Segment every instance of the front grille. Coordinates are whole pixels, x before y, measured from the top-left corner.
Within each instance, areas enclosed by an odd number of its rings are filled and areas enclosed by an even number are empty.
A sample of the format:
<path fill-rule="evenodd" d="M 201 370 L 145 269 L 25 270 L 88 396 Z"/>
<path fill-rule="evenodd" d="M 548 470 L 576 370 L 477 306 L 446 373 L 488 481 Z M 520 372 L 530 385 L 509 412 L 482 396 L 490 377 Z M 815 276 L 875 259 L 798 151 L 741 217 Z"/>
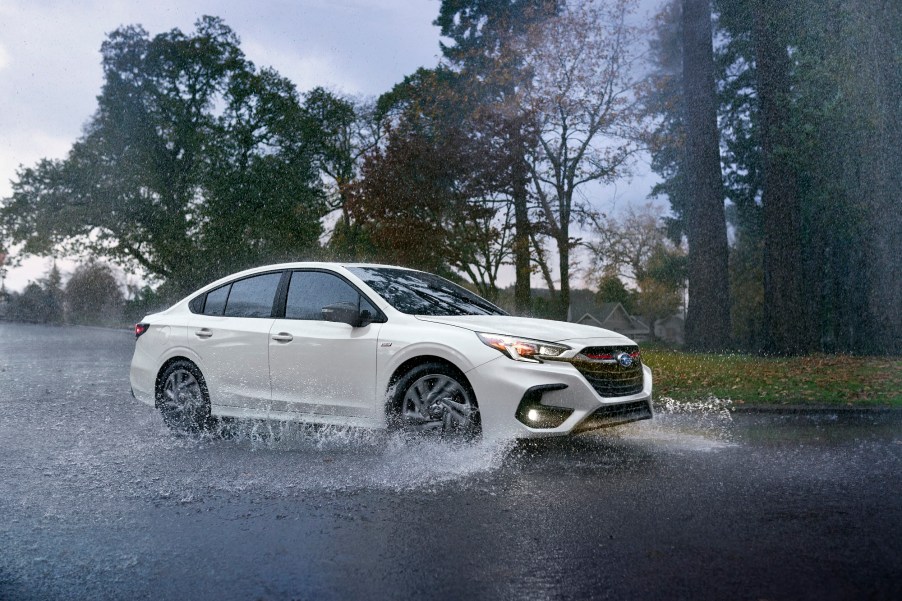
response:
<path fill-rule="evenodd" d="M 640 393 L 643 388 L 643 372 L 638 346 L 614 346 L 612 347 L 589 347 L 584 349 L 570 361 L 601 397 L 620 397 Z M 629 354 L 633 359 L 632 365 L 628 367 L 622 367 L 614 358 L 621 352 Z"/>
<path fill-rule="evenodd" d="M 603 406 L 588 416 L 574 428 L 573 433 L 578 433 L 605 427 L 652 418 L 651 409 L 647 400 L 642 400 L 620 404 Z"/>

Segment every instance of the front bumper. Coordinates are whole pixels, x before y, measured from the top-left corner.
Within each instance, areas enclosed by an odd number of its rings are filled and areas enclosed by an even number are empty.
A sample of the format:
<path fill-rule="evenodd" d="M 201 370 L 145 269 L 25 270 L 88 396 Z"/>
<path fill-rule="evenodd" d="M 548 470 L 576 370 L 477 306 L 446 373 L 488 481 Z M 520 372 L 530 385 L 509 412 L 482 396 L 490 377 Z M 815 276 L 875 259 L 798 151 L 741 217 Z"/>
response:
<path fill-rule="evenodd" d="M 566 435 L 651 417 L 652 379 L 651 370 L 643 364 L 642 392 L 618 397 L 604 397 L 599 395 L 586 379 L 572 364 L 564 362 L 527 363 L 499 357 L 470 371 L 466 374 L 475 392 L 482 419 L 483 435 L 487 438 L 530 438 Z M 541 406 L 565 409 L 568 413 L 562 423 L 554 427 L 530 427 L 522 401 L 534 404 L 537 389 L 540 397 L 537 415 L 542 413 Z M 647 411 L 642 409 L 642 403 L 647 404 Z"/>

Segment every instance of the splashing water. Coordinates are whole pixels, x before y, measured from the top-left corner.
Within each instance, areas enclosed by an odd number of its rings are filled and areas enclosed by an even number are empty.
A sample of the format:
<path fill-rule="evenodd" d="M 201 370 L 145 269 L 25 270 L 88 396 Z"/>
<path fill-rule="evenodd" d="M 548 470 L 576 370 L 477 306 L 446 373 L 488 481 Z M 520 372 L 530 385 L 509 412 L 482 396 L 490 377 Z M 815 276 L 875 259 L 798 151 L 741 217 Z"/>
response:
<path fill-rule="evenodd" d="M 163 425 L 154 419 L 160 451 L 165 455 L 167 446 L 178 445 L 195 464 L 196 482 L 204 489 L 194 494 L 194 499 L 201 499 L 204 493 L 239 493 L 250 490 L 277 495 L 311 492 L 351 492 L 362 490 L 404 491 L 417 489 L 430 490 L 450 482 L 466 480 L 499 470 L 513 442 L 483 442 L 465 443 L 381 430 L 287 422 L 246 420 L 226 421 L 216 434 L 197 437 L 182 436 L 168 432 Z M 172 484 L 173 489 L 184 487 L 184 482 Z"/>
<path fill-rule="evenodd" d="M 733 419 L 731 413 L 732 401 L 728 399 L 721 399 L 711 395 L 706 399 L 690 402 L 680 402 L 668 397 L 660 397 L 656 402 L 654 419 L 615 429 L 617 435 L 624 439 L 647 441 L 685 450 L 708 451 L 734 446 L 736 436 L 733 429 Z"/>

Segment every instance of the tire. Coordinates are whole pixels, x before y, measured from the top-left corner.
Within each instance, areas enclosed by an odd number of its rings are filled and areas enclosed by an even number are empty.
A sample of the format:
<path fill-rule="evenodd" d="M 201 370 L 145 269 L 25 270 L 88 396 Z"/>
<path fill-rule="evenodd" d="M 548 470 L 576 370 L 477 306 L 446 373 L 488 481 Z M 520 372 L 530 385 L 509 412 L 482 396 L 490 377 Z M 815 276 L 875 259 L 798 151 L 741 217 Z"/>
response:
<path fill-rule="evenodd" d="M 481 433 L 481 419 L 475 395 L 467 380 L 457 369 L 443 363 L 425 363 L 415 367 L 402 376 L 395 385 L 388 409 L 388 419 L 390 427 L 406 432 L 468 440 L 478 438 Z"/>
<path fill-rule="evenodd" d="M 186 360 L 179 360 L 168 365 L 159 378 L 156 394 L 156 401 L 167 426 L 176 432 L 189 433 L 201 433 L 211 429 L 214 421 L 211 415 L 211 407 L 207 387 L 202 374 L 195 364 Z"/>

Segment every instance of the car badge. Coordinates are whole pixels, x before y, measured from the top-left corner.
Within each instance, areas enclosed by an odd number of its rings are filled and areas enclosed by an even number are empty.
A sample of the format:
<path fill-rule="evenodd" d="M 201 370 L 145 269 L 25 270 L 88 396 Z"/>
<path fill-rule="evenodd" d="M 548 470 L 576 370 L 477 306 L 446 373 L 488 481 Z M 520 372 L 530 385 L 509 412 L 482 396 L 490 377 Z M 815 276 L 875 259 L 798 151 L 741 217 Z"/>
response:
<path fill-rule="evenodd" d="M 633 362 L 633 359 L 628 353 L 622 352 L 617 355 L 617 361 L 622 368 L 628 368 L 632 366 Z"/>

